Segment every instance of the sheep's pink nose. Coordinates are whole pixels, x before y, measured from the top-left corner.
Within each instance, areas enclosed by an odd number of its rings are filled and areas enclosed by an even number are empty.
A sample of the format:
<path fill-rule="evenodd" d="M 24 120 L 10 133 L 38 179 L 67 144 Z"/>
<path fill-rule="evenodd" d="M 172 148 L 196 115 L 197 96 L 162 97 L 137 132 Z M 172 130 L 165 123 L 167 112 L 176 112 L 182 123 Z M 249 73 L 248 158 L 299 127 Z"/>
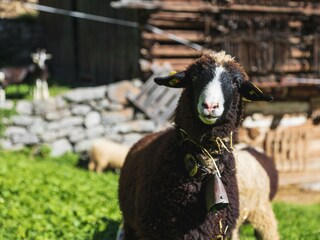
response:
<path fill-rule="evenodd" d="M 213 103 L 203 102 L 202 106 L 206 109 L 210 111 L 212 111 L 219 108 L 219 103 Z"/>

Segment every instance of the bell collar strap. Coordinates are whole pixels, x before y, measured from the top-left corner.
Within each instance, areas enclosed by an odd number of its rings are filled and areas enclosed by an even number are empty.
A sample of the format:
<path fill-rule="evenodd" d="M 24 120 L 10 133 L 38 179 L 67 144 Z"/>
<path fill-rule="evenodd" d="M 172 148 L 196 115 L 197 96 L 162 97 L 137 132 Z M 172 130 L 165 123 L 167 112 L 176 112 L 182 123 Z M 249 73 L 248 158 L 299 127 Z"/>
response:
<path fill-rule="evenodd" d="M 209 145 L 205 146 L 198 142 L 189 135 L 186 131 L 181 128 L 178 128 L 178 132 L 180 141 L 180 145 L 184 146 L 186 154 L 184 160 L 186 169 L 191 177 L 195 177 L 199 176 L 198 170 L 204 173 L 200 175 L 201 180 L 206 177 L 202 175 L 215 174 L 220 178 L 223 170 L 223 166 L 218 163 L 221 156 L 226 150 L 229 153 L 234 153 L 235 150 L 233 146 L 232 137 L 233 133 L 231 132 L 229 137 L 222 138 L 218 137 L 212 137 L 209 142 Z"/>
<path fill-rule="evenodd" d="M 232 136 L 232 131 L 229 137 L 222 138 L 218 137 L 210 139 L 210 146 L 206 147 L 194 140 L 185 130 L 178 128 L 178 132 L 180 140 L 180 146 L 185 147 L 185 153 L 184 162 L 185 168 L 189 176 L 204 182 L 205 186 L 205 195 L 207 210 L 209 212 L 215 212 L 226 207 L 229 203 L 228 197 L 222 181 L 221 180 L 221 176 L 224 166 L 219 160 L 224 151 L 234 154 L 235 150 L 233 147 Z"/>

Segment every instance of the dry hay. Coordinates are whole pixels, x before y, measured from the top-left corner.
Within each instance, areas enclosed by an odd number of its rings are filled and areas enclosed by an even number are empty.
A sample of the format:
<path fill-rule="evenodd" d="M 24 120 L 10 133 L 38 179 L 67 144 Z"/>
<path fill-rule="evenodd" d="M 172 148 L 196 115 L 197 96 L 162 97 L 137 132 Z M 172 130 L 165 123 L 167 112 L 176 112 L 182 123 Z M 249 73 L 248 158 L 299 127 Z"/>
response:
<path fill-rule="evenodd" d="M 0 1 L 0 18 L 15 18 L 22 15 L 28 14 L 32 14 L 32 15 L 36 14 L 36 11 L 29 9 L 28 9 L 22 4 L 25 2 L 36 3 L 39 1 L 37 0 L 22 0 L 24 1 L 14 0 L 11 1 L 7 0 L 3 0 L 5 1 Z"/>

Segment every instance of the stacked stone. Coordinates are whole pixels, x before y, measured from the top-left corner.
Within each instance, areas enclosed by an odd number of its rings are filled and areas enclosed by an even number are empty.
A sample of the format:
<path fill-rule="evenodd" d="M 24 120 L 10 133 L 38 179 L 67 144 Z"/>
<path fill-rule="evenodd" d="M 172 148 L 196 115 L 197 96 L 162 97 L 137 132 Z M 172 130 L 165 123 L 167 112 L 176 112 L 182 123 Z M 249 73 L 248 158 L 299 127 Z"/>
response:
<path fill-rule="evenodd" d="M 126 99 L 127 92 L 138 93 L 138 87 L 136 82 L 123 81 L 107 86 L 74 89 L 63 95 L 46 101 L 18 101 L 15 107 L 17 114 L 10 119 L 1 119 L 7 125 L 0 142 L 0 147 L 7 149 L 18 149 L 27 146 L 41 145 L 45 144 L 51 147 L 53 156 L 58 156 L 66 152 L 72 151 L 80 153 L 88 150 L 93 139 L 104 137 L 127 145 L 131 145 L 147 133 L 154 131 L 156 127 L 153 121 L 149 120 L 141 113 L 136 111 L 129 104 Z M 8 101 L 2 108 L 7 108 L 14 107 Z"/>

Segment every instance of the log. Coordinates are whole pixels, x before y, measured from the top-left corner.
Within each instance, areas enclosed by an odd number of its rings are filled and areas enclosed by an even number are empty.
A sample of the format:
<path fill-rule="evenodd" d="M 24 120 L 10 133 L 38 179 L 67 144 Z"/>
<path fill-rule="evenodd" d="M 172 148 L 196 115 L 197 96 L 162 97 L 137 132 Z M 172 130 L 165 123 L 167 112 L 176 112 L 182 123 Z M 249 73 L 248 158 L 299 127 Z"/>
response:
<path fill-rule="evenodd" d="M 175 71 L 182 71 L 184 70 L 197 59 L 195 58 L 159 58 L 155 58 L 153 61 L 153 63 L 158 63 L 156 64 L 162 65 L 165 63 L 169 63 Z"/>
<path fill-rule="evenodd" d="M 311 56 L 311 52 L 309 51 L 304 51 L 297 48 L 292 48 L 294 47 L 290 48 L 290 54 L 292 58 L 309 58 Z"/>
<path fill-rule="evenodd" d="M 178 57 L 183 57 L 188 58 L 192 57 L 193 58 L 200 57 L 202 53 L 187 46 L 181 45 L 154 45 L 151 49 L 150 51 L 152 56 L 157 57 L 171 57 L 169 58 Z"/>
<path fill-rule="evenodd" d="M 185 21 L 178 21 L 166 20 L 150 19 L 148 22 L 148 23 L 157 27 L 164 28 L 173 28 L 190 29 L 199 29 L 204 28 L 204 25 L 202 21 L 191 21 L 193 22 Z"/>
<path fill-rule="evenodd" d="M 202 19 L 202 15 L 198 13 L 179 12 L 163 12 L 163 11 L 151 15 L 150 18 L 150 19 L 157 20 L 163 20 L 182 21 L 199 21 L 199 19 Z"/>
<path fill-rule="evenodd" d="M 305 72 L 310 70 L 311 68 L 309 61 L 306 59 L 289 59 L 281 66 L 278 69 L 279 72 Z"/>
<path fill-rule="evenodd" d="M 196 42 L 204 42 L 205 40 L 205 36 L 203 32 L 202 31 L 184 30 L 166 30 L 167 33 L 170 33 L 182 38 L 183 38 L 189 41 Z M 150 40 L 164 42 L 174 42 L 174 41 L 166 36 L 161 35 L 144 31 L 143 33 L 142 31 L 142 38 L 146 40 Z"/>
<path fill-rule="evenodd" d="M 307 113 L 311 111 L 310 103 L 306 101 L 305 102 L 301 101 L 291 101 L 289 102 L 274 102 L 270 103 L 258 102 L 251 102 L 246 104 L 245 107 L 245 115 L 251 115 L 255 113 L 261 113 L 265 115 L 279 115 L 290 114 L 303 113 Z"/>

